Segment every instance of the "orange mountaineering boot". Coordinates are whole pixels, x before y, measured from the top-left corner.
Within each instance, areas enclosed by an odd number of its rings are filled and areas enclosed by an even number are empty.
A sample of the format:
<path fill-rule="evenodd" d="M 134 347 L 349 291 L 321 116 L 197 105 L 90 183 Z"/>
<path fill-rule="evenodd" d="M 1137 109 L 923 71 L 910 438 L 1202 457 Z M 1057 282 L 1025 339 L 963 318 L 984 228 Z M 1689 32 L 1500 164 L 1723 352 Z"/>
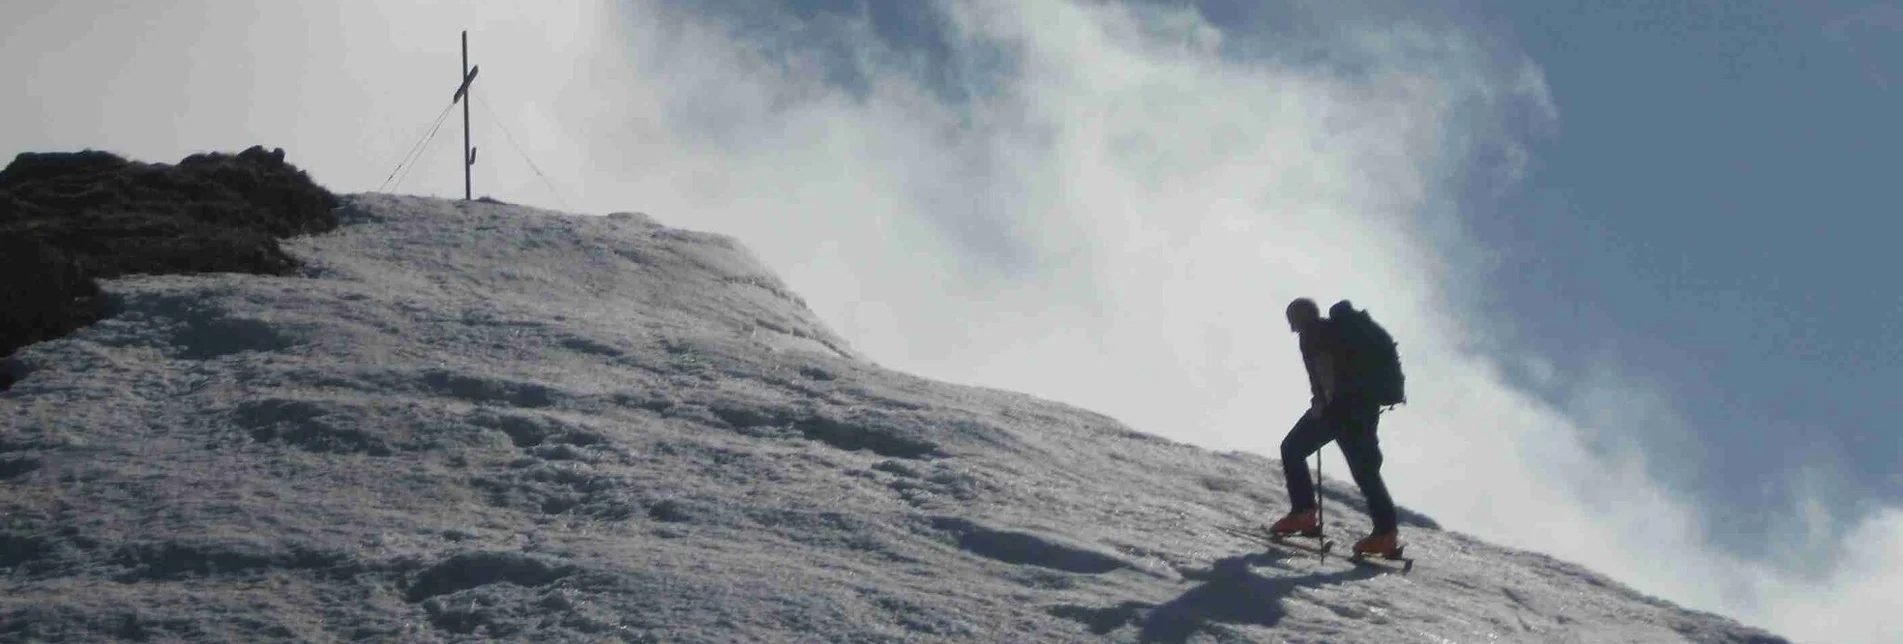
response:
<path fill-rule="evenodd" d="M 1276 536 L 1284 536 L 1292 534 L 1299 534 L 1305 536 L 1318 536 L 1321 532 L 1316 510 L 1310 510 L 1292 511 L 1274 523 L 1269 529 L 1270 534 Z"/>
<path fill-rule="evenodd" d="M 1391 559 L 1397 559 L 1401 557 L 1403 548 L 1398 542 L 1398 531 L 1387 531 L 1389 532 L 1374 533 L 1356 543 L 1352 549 L 1356 556 L 1375 555 Z"/>

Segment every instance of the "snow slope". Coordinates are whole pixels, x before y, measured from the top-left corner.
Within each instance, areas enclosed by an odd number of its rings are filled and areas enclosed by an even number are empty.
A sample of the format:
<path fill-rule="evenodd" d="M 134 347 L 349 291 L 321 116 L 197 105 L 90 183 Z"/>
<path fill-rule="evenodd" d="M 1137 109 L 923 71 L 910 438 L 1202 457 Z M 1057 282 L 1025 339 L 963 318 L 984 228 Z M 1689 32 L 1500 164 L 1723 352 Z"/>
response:
<path fill-rule="evenodd" d="M 641 215 L 573 216 L 513 206 L 367 194 L 348 197 L 338 230 L 285 244 L 307 267 L 305 277 L 137 277 L 107 282 L 115 315 L 66 338 L 30 346 L 6 366 L 22 380 L 0 402 L 0 641 L 226 641 L 1031 642 L 1781 642 L 1781 638 L 1641 595 L 1576 565 L 1483 543 L 1408 513 L 1403 535 L 1420 564 L 1407 577 L 1254 545 L 1215 528 L 1265 520 L 1285 508 L 1277 462 L 1254 455 L 1213 452 L 1134 432 L 1102 415 L 1009 392 L 939 383 L 883 369 L 855 355 L 747 252 L 727 238 L 666 228 Z M 1327 507 L 1338 540 L 1367 530 L 1354 489 L 1329 482 Z"/>

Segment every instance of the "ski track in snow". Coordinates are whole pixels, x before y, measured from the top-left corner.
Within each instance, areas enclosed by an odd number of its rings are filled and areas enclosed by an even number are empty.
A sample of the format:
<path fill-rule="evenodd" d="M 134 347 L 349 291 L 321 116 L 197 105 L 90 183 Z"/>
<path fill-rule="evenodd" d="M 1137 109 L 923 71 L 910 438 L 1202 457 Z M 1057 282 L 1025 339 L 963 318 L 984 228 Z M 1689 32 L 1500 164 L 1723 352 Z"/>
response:
<path fill-rule="evenodd" d="M 136 277 L 107 282 L 115 315 L 66 338 L 24 348 L 7 367 L 24 378 L 0 400 L 0 640 L 280 641 L 983 642 L 1776 642 L 1775 636 L 1647 597 L 1573 564 L 1483 543 L 1409 514 L 1402 535 L 1418 565 L 1407 577 L 1251 543 L 1216 528 L 1265 521 L 1286 508 L 1278 463 L 1252 454 L 1218 453 L 1137 433 L 1102 415 L 1016 393 L 941 383 L 883 369 L 857 356 L 749 253 L 725 237 L 666 228 L 641 215 L 575 216 L 506 205 L 366 194 L 348 197 L 339 230 L 285 243 L 308 267 L 302 279 L 231 275 Z M 1369 528 L 1353 486 L 1327 484 L 1331 536 L 1344 545 Z"/>

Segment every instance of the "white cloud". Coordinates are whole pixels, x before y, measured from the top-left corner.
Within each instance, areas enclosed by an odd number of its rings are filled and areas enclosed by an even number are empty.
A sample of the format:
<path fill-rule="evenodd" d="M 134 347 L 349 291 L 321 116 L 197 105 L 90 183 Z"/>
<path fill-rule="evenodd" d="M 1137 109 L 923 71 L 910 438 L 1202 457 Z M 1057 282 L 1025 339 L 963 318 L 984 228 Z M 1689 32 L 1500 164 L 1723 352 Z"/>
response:
<path fill-rule="evenodd" d="M 1903 592 L 1903 510 L 1892 508 L 1872 513 L 1854 525 L 1841 539 L 1852 550 L 1823 575 L 1793 580 L 1788 574 L 1754 570 L 1758 577 L 1755 589 L 1771 622 L 1787 632 L 1822 641 L 1863 642 L 1903 642 L 1903 627 L 1895 620 Z"/>
<path fill-rule="evenodd" d="M 0 113 L 28 126 L 0 130 L 0 152 L 101 147 L 149 161 L 260 143 L 288 148 L 291 160 L 339 191 L 374 190 L 448 99 L 456 83 L 458 29 L 469 28 L 480 93 L 576 210 L 644 210 L 673 225 L 735 234 L 775 267 L 824 319 L 876 361 L 929 376 L 1021 390 L 1107 412 L 1146 431 L 1208 446 L 1271 453 L 1306 401 L 1305 380 L 1280 310 L 1294 296 L 1349 297 L 1374 311 L 1402 340 L 1414 403 L 1388 418 L 1382 437 L 1396 499 L 1462 531 L 1580 561 L 1651 592 L 1801 637 L 1843 642 L 1883 631 L 1878 617 L 1903 576 L 1897 563 L 1842 558 L 1821 577 L 1707 551 L 1695 505 L 1667 494 L 1631 449 L 1595 452 L 1596 438 L 1679 423 L 1669 401 L 1638 397 L 1614 369 L 1557 409 L 1526 394 L 1485 354 L 1484 325 L 1464 309 L 1488 251 L 1462 236 L 1453 182 L 1474 149 L 1502 150 L 1515 179 L 1527 153 L 1493 117 L 1517 109 L 1549 129 L 1560 112 L 1534 63 L 1497 60 L 1464 34 L 1372 23 L 1332 44 L 1352 73 L 1266 56 L 1238 62 L 1216 54 L 1226 35 L 1188 12 L 1091 4 L 987 0 L 944 5 L 954 53 L 1009 52 L 1013 64 L 961 102 L 946 102 L 862 28 L 844 43 L 870 82 L 849 92 L 827 83 L 827 64 L 795 41 L 818 32 L 790 32 L 770 50 L 692 14 L 650 3 L 275 3 L 264 9 L 213 1 L 131 6 L 102 17 L 68 4 L 0 9 L 0 22 L 19 25 L 0 46 L 0 78 L 32 90 L 0 96 Z M 477 192 L 550 207 L 559 203 L 479 108 Z M 460 191 L 459 121 L 452 121 L 401 191 L 452 196 Z M 1893 512 L 1873 514 L 1846 538 L 1896 551 L 1903 523 Z M 1541 382 L 1569 381 L 1535 356 Z M 1870 609 L 1824 620 L 1833 605 Z M 1346 472 L 1331 449 L 1329 471 Z"/>

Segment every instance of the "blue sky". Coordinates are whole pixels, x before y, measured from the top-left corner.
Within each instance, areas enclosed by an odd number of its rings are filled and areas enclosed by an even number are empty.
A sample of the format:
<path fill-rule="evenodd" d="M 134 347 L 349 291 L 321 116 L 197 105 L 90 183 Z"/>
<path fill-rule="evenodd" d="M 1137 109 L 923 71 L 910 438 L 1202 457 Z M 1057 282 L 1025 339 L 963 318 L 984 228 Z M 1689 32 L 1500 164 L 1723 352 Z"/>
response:
<path fill-rule="evenodd" d="M 1895 420 L 1903 411 L 1893 386 L 1903 378 L 1903 291 L 1893 278 L 1902 268 L 1891 248 L 1903 229 L 1894 180 L 1903 143 L 1903 96 L 1887 77 L 1903 64 L 1902 11 L 1874 3 L 1650 2 L 1501 3 L 1483 24 L 1541 64 L 1563 119 L 1557 135 L 1540 139 L 1527 180 L 1502 201 L 1472 200 L 1478 236 L 1509 252 L 1493 277 L 1499 293 L 1489 314 L 1511 320 L 1519 340 L 1578 370 L 1586 358 L 1607 351 L 1669 392 L 1688 420 L 1689 436 L 1640 432 L 1638 440 L 1661 455 L 1657 475 L 1720 502 L 1710 517 L 1719 540 L 1747 549 L 1779 516 L 1783 491 L 1774 484 L 1810 466 L 1841 473 L 1834 501 L 1846 514 L 1875 497 L 1893 502 L 1903 495 L 1894 467 L 1903 457 Z"/>
<path fill-rule="evenodd" d="M 436 2 L 242 4 L 200 0 L 100 8 L 47 1 L 0 6 L 0 81 L 32 90 L 0 95 L 0 153 L 96 147 L 151 161 L 265 143 L 338 192 L 376 191 L 455 89 L 458 29 L 468 29 L 478 65 L 475 189 L 507 201 L 590 212 L 645 211 L 667 224 L 734 235 L 776 270 L 818 315 L 875 362 L 930 377 L 1016 390 L 1105 412 L 1143 431 L 1212 448 L 1271 453 L 1308 398 L 1298 356 L 1280 313 L 1290 297 L 1353 298 L 1401 339 L 1413 403 L 1383 420 L 1384 470 L 1397 501 L 1462 532 L 1583 563 L 1657 595 L 1802 637 L 1849 642 L 1889 626 L 1837 616 L 1880 614 L 1903 590 L 1903 485 L 1890 470 L 1903 454 L 1893 425 L 1901 292 L 1893 284 L 1895 121 L 1903 8 L 1850 3 L 1095 2 L 980 0 L 905 3 L 604 0 L 545 6 L 469 1 L 449 17 Z M 460 197 L 459 136 L 432 141 L 397 192 Z"/>

